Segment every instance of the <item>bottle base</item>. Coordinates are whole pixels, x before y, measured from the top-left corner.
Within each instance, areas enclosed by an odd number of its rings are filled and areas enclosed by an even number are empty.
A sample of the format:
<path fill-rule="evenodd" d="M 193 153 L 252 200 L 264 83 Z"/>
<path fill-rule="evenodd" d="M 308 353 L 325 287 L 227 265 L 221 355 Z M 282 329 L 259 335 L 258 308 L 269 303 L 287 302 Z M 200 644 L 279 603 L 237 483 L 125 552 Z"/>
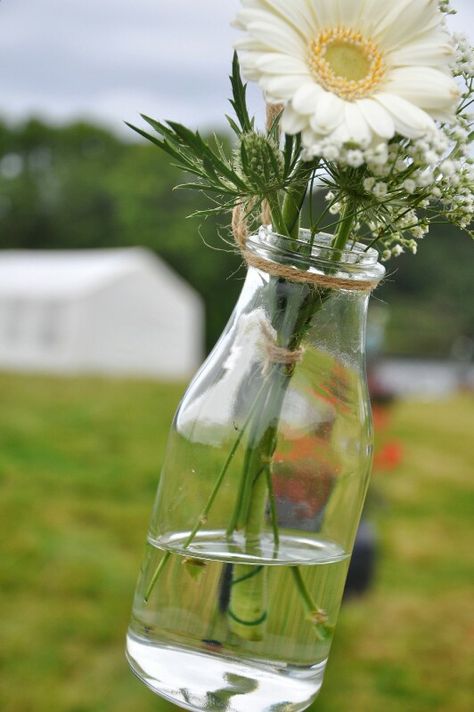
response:
<path fill-rule="evenodd" d="M 245 663 L 234 659 L 170 645 L 152 643 L 129 633 L 127 637 L 127 658 L 133 673 L 154 692 L 164 698 L 185 709 L 200 712 L 302 712 L 314 701 L 322 685 L 326 661 L 309 668 L 273 665 L 249 661 Z"/>

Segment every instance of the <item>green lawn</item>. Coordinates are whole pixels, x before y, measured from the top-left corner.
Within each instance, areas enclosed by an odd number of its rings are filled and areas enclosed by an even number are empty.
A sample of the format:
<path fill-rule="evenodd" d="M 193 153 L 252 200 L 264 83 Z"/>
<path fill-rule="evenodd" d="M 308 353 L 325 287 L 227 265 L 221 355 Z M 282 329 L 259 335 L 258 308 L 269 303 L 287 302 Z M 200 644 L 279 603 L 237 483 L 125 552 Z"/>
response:
<path fill-rule="evenodd" d="M 1 638 L 0 657 L 0 711 L 11 712 L 168 712 L 177 709 L 153 696 L 128 672 L 122 651 L 133 590 L 169 423 L 182 388 L 154 383 L 14 377 L 0 375 L 0 462 L 2 546 L 0 561 Z M 395 408 L 393 432 L 405 440 L 405 463 L 396 471 L 377 478 L 375 494 L 380 504 L 375 515 L 382 543 L 376 586 L 366 598 L 344 605 L 322 696 L 314 706 L 315 712 L 471 712 L 470 684 L 474 661 L 469 655 L 474 639 L 469 597 L 474 548 L 468 534 L 472 504 L 474 397 L 466 395 L 445 402 L 403 403 Z"/>

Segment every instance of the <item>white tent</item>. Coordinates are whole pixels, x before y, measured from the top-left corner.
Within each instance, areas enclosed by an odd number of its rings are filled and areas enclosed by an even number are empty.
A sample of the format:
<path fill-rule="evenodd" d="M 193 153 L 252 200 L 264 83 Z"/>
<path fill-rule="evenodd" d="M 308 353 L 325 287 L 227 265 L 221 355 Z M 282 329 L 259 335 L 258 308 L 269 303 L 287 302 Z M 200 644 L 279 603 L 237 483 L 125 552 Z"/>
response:
<path fill-rule="evenodd" d="M 66 251 L 0 251 L 0 368 L 8 369 L 63 373 L 96 373 L 144 375 L 170 379 L 188 377 L 198 366 L 202 357 L 204 320 L 202 303 L 198 294 L 162 261 L 144 248 Z"/>

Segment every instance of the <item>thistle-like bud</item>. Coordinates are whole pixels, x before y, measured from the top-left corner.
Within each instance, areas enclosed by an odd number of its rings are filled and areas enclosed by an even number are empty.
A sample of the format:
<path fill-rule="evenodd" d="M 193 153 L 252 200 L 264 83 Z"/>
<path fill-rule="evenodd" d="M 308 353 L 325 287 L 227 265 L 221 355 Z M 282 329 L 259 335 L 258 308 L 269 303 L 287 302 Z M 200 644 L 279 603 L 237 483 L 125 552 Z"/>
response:
<path fill-rule="evenodd" d="M 284 173 L 284 165 L 280 149 L 271 138 L 255 132 L 250 132 L 242 135 L 240 147 L 240 160 L 242 172 L 252 187 L 258 192 L 264 194 L 282 182 Z"/>

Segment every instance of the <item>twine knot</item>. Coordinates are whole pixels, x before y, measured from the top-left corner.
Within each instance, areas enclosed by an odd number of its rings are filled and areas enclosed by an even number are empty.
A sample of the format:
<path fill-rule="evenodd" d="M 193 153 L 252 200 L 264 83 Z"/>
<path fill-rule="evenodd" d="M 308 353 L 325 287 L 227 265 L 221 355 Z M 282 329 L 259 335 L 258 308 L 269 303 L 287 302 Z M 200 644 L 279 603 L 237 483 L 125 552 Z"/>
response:
<path fill-rule="evenodd" d="M 261 326 L 263 337 L 263 346 L 265 353 L 265 359 L 262 372 L 265 376 L 269 371 L 271 366 L 275 364 L 286 365 L 291 366 L 300 363 L 303 359 L 305 351 L 303 347 L 293 350 L 278 345 L 276 341 L 276 334 L 273 328 L 267 322 L 262 322 Z"/>

